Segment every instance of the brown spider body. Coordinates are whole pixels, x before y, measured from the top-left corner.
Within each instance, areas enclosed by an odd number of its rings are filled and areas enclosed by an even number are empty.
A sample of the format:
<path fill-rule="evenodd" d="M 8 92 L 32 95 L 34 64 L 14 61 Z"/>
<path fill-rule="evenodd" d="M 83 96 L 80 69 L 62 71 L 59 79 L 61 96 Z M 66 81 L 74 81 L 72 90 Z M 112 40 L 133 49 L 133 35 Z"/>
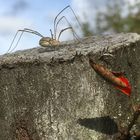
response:
<path fill-rule="evenodd" d="M 39 44 L 39 45 L 43 47 L 56 46 L 60 45 L 60 41 L 53 39 L 49 37 L 44 37 L 40 39 Z"/>
<path fill-rule="evenodd" d="M 23 34 L 23 33 L 28 32 L 26 33 L 30 33 L 38 36 L 41 37 L 40 42 L 39 40 L 39 45 L 43 47 L 57 46 L 60 45 L 60 41 L 59 40 L 62 33 L 67 30 L 71 30 L 73 34 L 74 38 L 75 36 L 77 40 L 79 38 L 78 36 L 73 29 L 70 23 L 65 16 L 63 16 L 58 19 L 59 15 L 65 10 L 69 8 L 72 12 L 74 14 L 75 18 L 80 26 L 81 28 L 81 25 L 76 16 L 74 11 L 73 10 L 69 4 L 68 6 L 67 6 L 58 13 L 54 20 L 54 28 L 52 33 L 52 31 L 50 28 L 51 36 L 52 37 L 45 37 L 37 31 L 30 29 L 26 28 L 18 30 L 15 35 L 7 52 L 8 54 L 9 50 L 11 53 L 17 46 Z M 63 20 L 65 20 L 67 22 L 68 26 L 68 27 L 62 29 L 58 35 L 57 35 L 56 31 L 57 31 L 58 24 Z M 16 45 L 15 43 L 15 47 L 11 50 L 12 47 L 17 36 L 20 31 L 21 33 L 18 39 Z"/>

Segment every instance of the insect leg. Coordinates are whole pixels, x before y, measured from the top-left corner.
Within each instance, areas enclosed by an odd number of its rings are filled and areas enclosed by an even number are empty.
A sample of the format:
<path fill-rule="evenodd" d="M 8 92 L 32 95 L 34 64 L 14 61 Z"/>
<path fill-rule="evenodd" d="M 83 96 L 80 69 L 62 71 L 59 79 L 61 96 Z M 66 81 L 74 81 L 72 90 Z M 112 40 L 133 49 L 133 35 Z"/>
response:
<path fill-rule="evenodd" d="M 21 33 L 18 39 L 16 44 L 13 49 L 8 53 L 10 53 L 16 48 L 24 32 L 25 31 L 21 31 Z"/>
<path fill-rule="evenodd" d="M 6 52 L 6 54 L 9 52 L 12 47 L 13 44 L 19 32 L 19 30 L 18 30 L 15 35 L 10 45 L 10 46 Z"/>
<path fill-rule="evenodd" d="M 15 35 L 9 48 L 7 52 L 6 53 L 10 52 L 8 51 L 12 52 L 17 46 L 24 32 L 32 33 L 33 34 L 37 35 L 41 37 L 42 37 L 44 36 L 39 33 L 39 32 L 26 28 L 22 29 L 24 30 L 18 30 Z M 21 32 L 21 33 L 18 40 L 17 41 L 17 42 L 14 48 L 10 51 L 11 48 L 19 32 Z"/>
<path fill-rule="evenodd" d="M 57 41 L 58 40 L 59 42 L 59 39 L 62 33 L 67 30 L 70 29 L 72 32 L 74 37 L 79 41 L 78 37 L 77 36 L 74 32 L 73 28 L 72 27 L 68 27 L 63 29 L 62 29 L 59 34 L 58 37 Z"/>
<path fill-rule="evenodd" d="M 64 19 L 66 19 L 64 20 L 68 23 L 69 27 L 66 28 L 61 30 L 58 36 L 58 39 L 57 39 L 59 42 L 59 39 L 63 31 L 64 32 L 66 30 L 71 29 L 72 32 L 74 37 L 79 41 L 79 37 L 75 31 L 74 30 L 72 26 L 65 16 L 62 16 L 58 21 L 56 24 L 56 31 L 58 26 L 58 25 L 61 20 Z"/>
<path fill-rule="evenodd" d="M 25 28 L 24 27 L 24 32 L 29 32 L 33 34 L 35 34 L 41 37 L 45 37 L 43 35 L 36 31 L 31 29 Z M 21 29 L 21 31 L 22 31 L 22 30 Z"/>
<path fill-rule="evenodd" d="M 54 39 L 56 39 L 56 22 L 59 15 L 65 10 L 69 8 L 72 12 L 75 17 L 75 18 L 80 26 L 81 30 L 82 28 L 82 26 L 77 17 L 74 11 L 69 4 L 68 6 L 67 6 L 58 13 L 54 20 Z"/>

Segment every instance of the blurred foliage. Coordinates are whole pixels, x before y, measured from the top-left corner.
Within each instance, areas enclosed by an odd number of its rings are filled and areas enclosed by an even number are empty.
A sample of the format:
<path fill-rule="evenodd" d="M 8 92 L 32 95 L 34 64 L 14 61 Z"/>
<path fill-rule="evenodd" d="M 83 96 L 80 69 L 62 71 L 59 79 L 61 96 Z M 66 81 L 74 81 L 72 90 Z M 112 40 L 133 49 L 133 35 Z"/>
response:
<path fill-rule="evenodd" d="M 96 17 L 96 22 L 94 31 L 94 33 L 92 29 L 91 31 L 93 32 L 90 32 L 90 24 L 87 23 L 86 25 L 84 22 L 83 27 L 83 34 L 84 36 L 96 34 L 107 33 L 111 33 L 128 32 L 133 32 L 140 33 L 140 2 L 136 1 L 136 2 L 133 6 L 129 3 L 123 0 L 118 0 L 116 1 L 112 0 L 108 0 L 108 2 L 106 5 L 106 10 L 104 11 L 98 11 Z M 89 34 L 86 33 L 88 33 L 89 31 Z"/>
<path fill-rule="evenodd" d="M 83 36 L 92 36 L 93 34 L 92 29 L 91 31 L 90 24 L 88 23 L 82 23 L 82 26 Z"/>

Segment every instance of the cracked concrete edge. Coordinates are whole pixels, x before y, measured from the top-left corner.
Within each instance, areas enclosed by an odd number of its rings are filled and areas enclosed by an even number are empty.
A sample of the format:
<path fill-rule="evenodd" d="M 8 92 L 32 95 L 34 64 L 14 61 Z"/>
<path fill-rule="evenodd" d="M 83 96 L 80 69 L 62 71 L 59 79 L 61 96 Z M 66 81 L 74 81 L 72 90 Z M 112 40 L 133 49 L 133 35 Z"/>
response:
<path fill-rule="evenodd" d="M 0 68 L 11 68 L 15 66 L 13 65 L 18 65 L 22 64 L 33 63 L 35 64 L 44 63 L 44 62 L 48 64 L 52 62 L 53 59 L 53 62 L 57 61 L 61 61 L 65 62 L 69 60 L 71 60 L 77 55 L 82 55 L 86 56 L 89 52 L 93 52 L 91 53 L 96 54 L 103 50 L 105 48 L 109 48 L 109 52 L 112 52 L 123 47 L 127 47 L 132 45 L 129 44 L 139 42 L 140 40 L 140 35 L 135 33 L 121 33 L 119 34 L 110 35 L 100 36 L 94 36 L 86 38 L 81 39 L 81 41 L 80 42 L 76 42 L 72 41 L 62 42 L 63 43 L 59 45 L 61 46 L 53 47 L 54 46 L 47 48 L 39 47 L 22 51 L 18 51 L 14 53 L 2 55 L 0 57 Z"/>

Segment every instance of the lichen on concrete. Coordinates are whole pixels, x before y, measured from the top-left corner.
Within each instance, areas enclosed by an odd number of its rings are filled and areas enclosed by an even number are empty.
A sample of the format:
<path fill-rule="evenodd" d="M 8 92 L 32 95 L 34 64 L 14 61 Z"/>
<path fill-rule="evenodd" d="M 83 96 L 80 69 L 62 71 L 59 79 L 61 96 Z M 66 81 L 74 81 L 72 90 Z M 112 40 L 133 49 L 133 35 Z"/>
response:
<path fill-rule="evenodd" d="M 132 113 L 130 105 L 132 101 L 135 102 L 139 102 L 140 98 L 139 92 L 140 90 L 140 74 L 139 70 L 140 64 L 139 58 L 140 48 L 140 35 L 132 33 L 125 34 L 120 34 L 85 38 L 80 41 L 82 42 L 65 42 L 61 45 L 57 47 L 47 48 L 42 48 L 40 47 L 23 51 L 19 51 L 11 54 L 0 56 L 0 103 L 0 123 L 1 129 L 0 134 L 1 140 L 14 140 L 16 136 L 17 123 L 22 122 L 19 120 L 24 120 L 26 124 L 26 128 L 30 136 L 34 140 L 94 140 L 113 139 L 116 131 L 112 129 L 110 133 L 96 128 L 95 124 L 98 123 L 94 120 L 99 120 L 99 118 L 108 118 L 109 115 L 110 120 L 114 119 L 114 124 L 120 122 L 124 124 L 129 123 L 128 116 L 130 119 Z M 105 65 L 111 69 L 117 71 L 125 71 L 126 75 L 130 81 L 133 89 L 131 98 L 129 98 L 118 91 L 101 78 L 89 65 L 87 54 L 92 53 L 93 57 L 97 62 Z M 113 54 L 114 58 L 107 59 L 109 66 L 104 62 L 97 59 L 101 54 L 101 53 L 104 48 L 109 48 L 109 52 Z M 84 123 L 80 124 L 79 120 L 84 121 Z M 87 124 L 89 119 L 91 124 Z M 109 129 L 107 125 L 104 129 Z"/>

